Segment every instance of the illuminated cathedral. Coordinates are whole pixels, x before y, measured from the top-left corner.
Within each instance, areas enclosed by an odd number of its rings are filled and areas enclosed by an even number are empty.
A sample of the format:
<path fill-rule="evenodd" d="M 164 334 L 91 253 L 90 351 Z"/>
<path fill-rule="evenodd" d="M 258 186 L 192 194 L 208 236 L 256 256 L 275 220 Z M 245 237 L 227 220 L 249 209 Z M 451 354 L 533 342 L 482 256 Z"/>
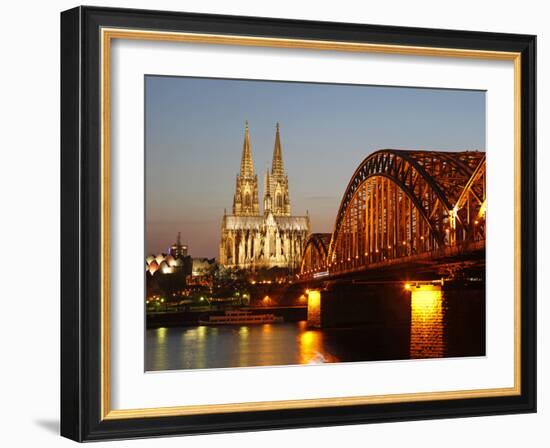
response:
<path fill-rule="evenodd" d="M 260 213 L 258 185 L 258 178 L 254 171 L 248 124 L 246 123 L 240 170 L 236 180 L 236 186 L 233 203 L 232 214 L 225 213 L 222 222 L 219 260 L 222 265 L 233 268 L 245 268 L 250 269 L 279 267 L 294 270 L 299 268 L 305 243 L 310 231 L 309 216 L 292 216 L 288 180 L 284 167 L 280 137 L 280 128 L 277 122 L 271 170 L 267 169 L 264 180 L 263 213 Z"/>

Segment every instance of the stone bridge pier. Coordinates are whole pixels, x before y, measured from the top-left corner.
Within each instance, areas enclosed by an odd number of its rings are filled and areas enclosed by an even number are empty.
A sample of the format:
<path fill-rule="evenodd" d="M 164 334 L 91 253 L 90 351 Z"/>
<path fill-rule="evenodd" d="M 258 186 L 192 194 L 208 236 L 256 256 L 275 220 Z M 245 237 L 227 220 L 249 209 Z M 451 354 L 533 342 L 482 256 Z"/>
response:
<path fill-rule="evenodd" d="M 309 326 L 313 328 L 323 328 L 365 325 L 408 325 L 410 321 L 410 292 L 403 287 L 403 283 L 373 284 L 351 283 L 347 284 L 337 285 L 326 288 L 307 289 L 308 309 L 307 318 Z"/>

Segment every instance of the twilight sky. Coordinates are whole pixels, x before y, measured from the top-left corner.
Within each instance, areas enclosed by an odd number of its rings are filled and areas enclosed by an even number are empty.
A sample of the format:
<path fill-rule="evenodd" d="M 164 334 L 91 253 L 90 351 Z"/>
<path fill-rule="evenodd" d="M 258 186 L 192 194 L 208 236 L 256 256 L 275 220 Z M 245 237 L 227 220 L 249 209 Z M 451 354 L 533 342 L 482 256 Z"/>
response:
<path fill-rule="evenodd" d="M 292 214 L 303 215 L 309 210 L 313 232 L 331 232 L 342 195 L 357 165 L 373 151 L 384 148 L 452 151 L 485 149 L 485 92 L 474 91 L 325 84 L 151 76 L 145 77 L 146 204 L 146 254 L 166 252 L 179 230 L 193 257 L 217 257 L 224 208 L 231 213 L 236 176 L 239 170 L 245 120 L 249 121 L 251 144 L 255 170 L 258 175 L 261 207 L 264 171 L 271 164 L 276 122 L 280 122 L 283 157 L 288 176 Z"/>

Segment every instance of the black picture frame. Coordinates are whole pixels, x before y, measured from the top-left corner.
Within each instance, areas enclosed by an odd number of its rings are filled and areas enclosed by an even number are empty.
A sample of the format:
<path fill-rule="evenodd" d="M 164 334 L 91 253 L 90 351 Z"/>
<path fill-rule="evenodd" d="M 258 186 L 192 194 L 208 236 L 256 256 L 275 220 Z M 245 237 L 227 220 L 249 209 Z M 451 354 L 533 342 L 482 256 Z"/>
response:
<path fill-rule="evenodd" d="M 536 36 L 525 35 L 324 22 L 92 7 L 78 7 L 61 13 L 61 331 L 61 435 L 79 441 L 306 427 L 442 418 L 536 412 L 536 61 Z M 521 359 L 521 394 L 513 396 L 325 407 L 316 408 L 101 420 L 101 268 L 100 239 L 101 228 L 100 153 L 100 31 L 101 27 L 191 32 L 214 34 L 402 45 L 409 46 L 516 52 L 521 53 Z"/>

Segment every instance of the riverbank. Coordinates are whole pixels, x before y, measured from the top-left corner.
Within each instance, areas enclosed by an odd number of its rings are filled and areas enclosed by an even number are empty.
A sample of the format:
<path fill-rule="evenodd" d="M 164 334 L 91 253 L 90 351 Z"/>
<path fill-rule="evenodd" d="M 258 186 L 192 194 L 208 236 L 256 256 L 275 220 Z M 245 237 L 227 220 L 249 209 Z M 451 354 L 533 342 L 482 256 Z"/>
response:
<path fill-rule="evenodd" d="M 223 315 L 224 311 L 204 311 L 167 312 L 147 313 L 146 318 L 146 325 L 147 329 L 151 329 L 165 327 L 181 327 L 198 325 L 199 319 L 205 319 L 212 315 Z M 278 317 L 282 317 L 285 322 L 299 322 L 307 319 L 307 306 L 289 306 L 287 307 L 244 307 L 238 309 L 250 311 L 255 314 L 271 313 Z"/>

